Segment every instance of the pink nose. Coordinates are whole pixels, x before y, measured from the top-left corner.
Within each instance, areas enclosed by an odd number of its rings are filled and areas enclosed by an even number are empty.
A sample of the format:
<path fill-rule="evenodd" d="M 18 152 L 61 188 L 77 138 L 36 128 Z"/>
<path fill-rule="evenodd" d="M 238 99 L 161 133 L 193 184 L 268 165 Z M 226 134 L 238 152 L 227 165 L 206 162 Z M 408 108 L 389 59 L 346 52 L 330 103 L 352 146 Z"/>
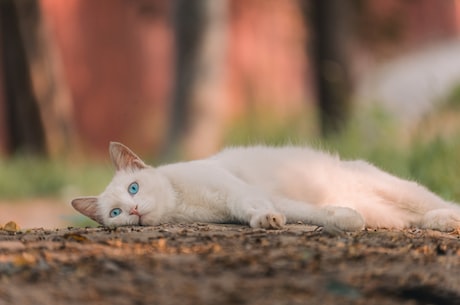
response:
<path fill-rule="evenodd" d="M 131 215 L 135 215 L 140 216 L 140 215 L 137 209 L 137 205 L 136 207 L 130 209 L 129 214 Z"/>

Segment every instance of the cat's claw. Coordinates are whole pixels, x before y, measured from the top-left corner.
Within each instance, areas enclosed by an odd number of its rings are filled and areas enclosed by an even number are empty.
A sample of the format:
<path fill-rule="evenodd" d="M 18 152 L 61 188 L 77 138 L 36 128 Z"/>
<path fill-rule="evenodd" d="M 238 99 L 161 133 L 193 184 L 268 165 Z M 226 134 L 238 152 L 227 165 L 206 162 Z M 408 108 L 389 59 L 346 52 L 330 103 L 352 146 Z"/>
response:
<path fill-rule="evenodd" d="M 265 214 L 254 216 L 253 216 L 250 222 L 250 226 L 253 228 L 276 229 L 280 229 L 284 226 L 286 222 L 286 218 L 283 214 L 275 213 L 267 213 L 269 214 Z"/>

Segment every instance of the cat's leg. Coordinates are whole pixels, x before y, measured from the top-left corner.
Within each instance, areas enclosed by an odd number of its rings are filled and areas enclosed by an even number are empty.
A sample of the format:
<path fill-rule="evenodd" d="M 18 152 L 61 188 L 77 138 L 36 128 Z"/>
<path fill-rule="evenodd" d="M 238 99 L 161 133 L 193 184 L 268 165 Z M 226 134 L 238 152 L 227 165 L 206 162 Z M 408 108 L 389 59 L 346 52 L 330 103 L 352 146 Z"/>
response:
<path fill-rule="evenodd" d="M 286 219 L 285 215 L 276 210 L 271 200 L 263 193 L 247 187 L 244 192 L 235 194 L 228 202 L 228 206 L 233 217 L 242 222 L 247 223 L 253 228 L 278 229 L 282 228 L 286 224 Z"/>
<path fill-rule="evenodd" d="M 187 184 L 194 185 L 200 189 L 205 189 L 204 196 L 210 207 L 219 211 L 219 216 L 217 221 L 224 222 L 238 222 L 248 224 L 254 228 L 278 229 L 284 226 L 286 222 L 286 217 L 275 209 L 273 203 L 268 195 L 260 189 L 249 184 L 224 168 L 222 168 L 219 163 L 212 162 L 198 164 L 191 172 L 200 171 L 201 175 L 188 176 Z"/>
<path fill-rule="evenodd" d="M 347 170 L 361 188 L 367 189 L 368 199 L 364 200 L 352 200 L 356 208 L 366 218 L 366 224 L 373 227 L 404 228 L 412 226 L 443 231 L 448 231 L 460 228 L 460 205 L 445 200 L 425 187 L 413 181 L 402 179 L 392 175 L 364 161 L 342 161 L 343 168 Z"/>
<path fill-rule="evenodd" d="M 251 228 L 276 229 L 281 229 L 286 223 L 286 218 L 283 214 L 276 211 L 271 200 L 261 193 L 255 192 L 251 189 L 250 194 L 252 195 L 248 196 L 246 191 L 244 198 L 241 198 L 234 201 L 233 205 L 234 215 L 244 222 L 248 222 Z"/>
<path fill-rule="evenodd" d="M 335 233 L 343 231 L 356 231 L 364 229 L 365 222 L 362 216 L 355 210 L 347 207 L 335 206 L 329 206 L 319 207 L 303 202 L 296 201 L 284 198 L 279 198 L 275 200 L 277 210 L 286 215 L 288 222 L 292 222 L 301 221 L 310 224 L 324 227 L 324 230 L 328 232 Z"/>
<path fill-rule="evenodd" d="M 415 226 L 424 229 L 431 229 L 441 231 L 451 231 L 460 228 L 460 205 L 446 201 L 423 186 L 411 181 L 395 178 L 393 185 L 379 185 L 373 189 L 381 200 L 379 204 L 394 210 L 386 215 L 392 215 L 392 219 L 387 221 L 389 227 L 399 228 Z M 372 214 L 373 219 L 382 219 L 382 217 L 368 211 L 368 214 Z M 366 220 L 372 218 L 367 214 Z"/>
<path fill-rule="evenodd" d="M 460 228 L 460 210 L 456 211 L 451 209 L 436 209 L 428 212 L 424 214 L 418 226 L 419 226 L 423 229 L 429 229 L 443 231 L 452 231 Z"/>

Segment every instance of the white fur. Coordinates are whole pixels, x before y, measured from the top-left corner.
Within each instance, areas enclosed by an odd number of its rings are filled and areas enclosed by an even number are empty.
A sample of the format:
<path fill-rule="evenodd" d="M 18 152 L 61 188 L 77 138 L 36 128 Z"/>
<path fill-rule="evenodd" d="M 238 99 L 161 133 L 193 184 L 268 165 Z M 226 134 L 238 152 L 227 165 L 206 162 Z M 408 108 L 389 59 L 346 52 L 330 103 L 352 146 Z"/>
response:
<path fill-rule="evenodd" d="M 286 147 L 278 148 L 258 146 L 245 148 L 229 148 L 208 159 L 154 167 L 119 169 L 105 191 L 98 198 L 97 218 L 91 216 L 105 225 L 113 226 L 134 224 L 147 225 L 176 222 L 236 222 L 248 224 L 252 227 L 280 228 L 287 222 L 302 222 L 322 226 L 331 231 L 355 231 L 364 227 L 379 228 L 403 228 L 412 226 L 446 231 L 460 228 L 460 206 L 447 202 L 418 184 L 395 177 L 364 161 L 342 161 L 336 156 L 304 147 Z M 127 188 L 135 180 L 139 185 L 139 192 L 133 196 L 128 193 Z M 110 212 L 114 207 L 122 208 L 122 214 L 116 217 L 110 217 Z M 129 215 L 129 210 L 136 207 L 140 215 Z M 72 203 L 77 208 L 79 199 Z M 135 165 L 143 164 L 140 158 Z"/>

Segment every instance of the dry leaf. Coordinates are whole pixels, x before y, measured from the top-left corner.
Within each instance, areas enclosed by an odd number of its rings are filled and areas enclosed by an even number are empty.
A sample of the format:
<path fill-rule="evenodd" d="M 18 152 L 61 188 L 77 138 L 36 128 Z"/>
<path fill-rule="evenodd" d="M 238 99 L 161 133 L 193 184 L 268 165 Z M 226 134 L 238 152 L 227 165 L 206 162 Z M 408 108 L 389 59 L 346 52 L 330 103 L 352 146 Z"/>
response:
<path fill-rule="evenodd" d="M 84 236 L 80 234 L 76 233 L 67 233 L 63 235 L 64 238 L 68 240 L 71 240 L 79 242 L 84 242 L 88 241 L 87 237 Z"/>
<path fill-rule="evenodd" d="M 13 221 L 9 221 L 11 222 L 6 223 L 3 229 L 4 230 L 10 232 L 16 232 L 20 230 L 19 226 Z"/>

